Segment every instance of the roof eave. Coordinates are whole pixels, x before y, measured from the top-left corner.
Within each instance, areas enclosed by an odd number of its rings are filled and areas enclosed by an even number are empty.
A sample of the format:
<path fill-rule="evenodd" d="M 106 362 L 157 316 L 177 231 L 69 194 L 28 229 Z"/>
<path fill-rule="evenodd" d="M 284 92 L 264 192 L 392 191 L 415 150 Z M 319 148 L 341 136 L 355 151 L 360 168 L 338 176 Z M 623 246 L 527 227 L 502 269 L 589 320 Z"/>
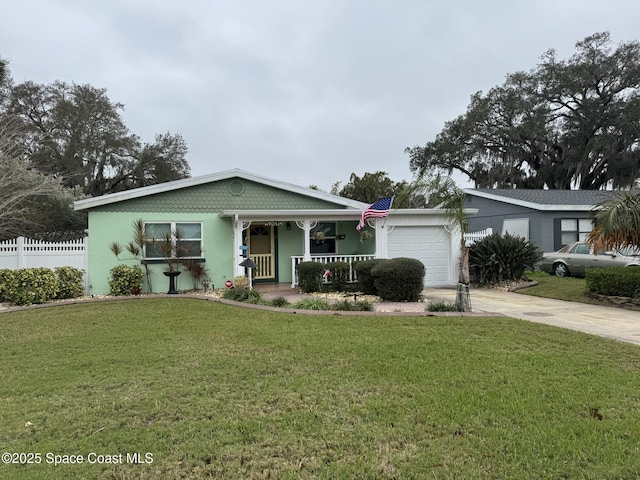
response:
<path fill-rule="evenodd" d="M 234 169 L 208 175 L 183 179 L 111 194 L 81 200 L 74 202 L 74 210 L 85 210 L 111 204 L 195 186 L 237 177 L 279 189 L 329 202 L 351 208 L 362 209 L 366 207 L 364 203 L 324 192 L 265 177 L 238 169 Z"/>
<path fill-rule="evenodd" d="M 471 189 L 465 189 L 463 193 L 508 204 L 516 205 L 535 210 L 542 211 L 583 211 L 588 212 L 594 209 L 594 205 L 576 205 L 554 204 L 540 204 L 493 194 L 485 192 L 481 192 Z"/>
<path fill-rule="evenodd" d="M 362 211 L 358 209 L 302 209 L 280 210 L 252 210 L 230 209 L 219 213 L 219 217 L 230 218 L 237 216 L 242 219 L 249 219 L 261 221 L 284 221 L 307 220 L 334 220 L 338 219 L 349 220 L 353 220 L 360 219 Z M 446 211 L 442 209 L 392 209 L 389 213 L 389 217 L 398 215 L 402 216 L 409 215 L 417 215 L 440 216 L 447 215 Z M 464 210 L 467 215 L 473 215 L 479 211 L 473 208 L 469 208 Z"/>

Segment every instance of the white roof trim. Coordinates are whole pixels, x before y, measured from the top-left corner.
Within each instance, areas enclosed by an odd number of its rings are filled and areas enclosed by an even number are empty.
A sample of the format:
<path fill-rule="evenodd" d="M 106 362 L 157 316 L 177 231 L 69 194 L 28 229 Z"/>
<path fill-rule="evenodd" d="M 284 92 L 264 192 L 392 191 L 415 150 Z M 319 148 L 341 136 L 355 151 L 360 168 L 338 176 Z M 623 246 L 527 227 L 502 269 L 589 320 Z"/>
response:
<path fill-rule="evenodd" d="M 268 221 L 321 220 L 359 220 L 362 213 L 360 209 L 303 209 L 297 210 L 224 210 L 218 215 L 221 217 L 234 217 L 237 215 L 239 219 L 247 220 Z M 441 209 L 391 209 L 388 217 L 410 215 L 433 216 L 446 216 L 446 212 Z M 465 213 L 469 214 L 473 214 L 477 213 L 477 209 L 465 209 Z"/>
<path fill-rule="evenodd" d="M 495 194 L 485 192 L 481 192 L 471 189 L 464 189 L 464 194 L 475 196 L 500 202 L 524 207 L 540 211 L 583 211 L 588 212 L 592 210 L 594 206 L 584 205 L 545 204 L 541 204 L 507 197 Z"/>
<path fill-rule="evenodd" d="M 217 173 L 178 180 L 101 196 L 75 201 L 74 210 L 83 210 L 157 194 L 191 187 L 237 177 L 279 189 L 322 200 L 350 208 L 361 209 L 365 208 L 367 204 L 324 192 L 265 177 L 238 169 L 233 169 Z"/>
<path fill-rule="evenodd" d="M 262 221 L 285 221 L 308 220 L 321 220 L 334 219 L 356 220 L 360 218 L 361 214 L 361 210 L 357 209 L 301 209 L 295 210 L 224 210 L 218 215 L 221 217 L 234 217 L 237 215 L 239 219 L 247 220 L 248 219 Z"/>

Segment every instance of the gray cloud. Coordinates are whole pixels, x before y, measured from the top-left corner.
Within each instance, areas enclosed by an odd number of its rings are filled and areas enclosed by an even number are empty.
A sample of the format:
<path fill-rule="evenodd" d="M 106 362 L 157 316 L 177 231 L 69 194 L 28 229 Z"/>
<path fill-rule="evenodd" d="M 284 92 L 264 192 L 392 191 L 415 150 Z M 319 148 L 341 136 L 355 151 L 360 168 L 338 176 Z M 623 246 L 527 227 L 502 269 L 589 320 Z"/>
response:
<path fill-rule="evenodd" d="M 261 1 L 192 1 L 179 3 L 167 0 L 109 1 L 22 0 L 3 7 L 3 27 L 0 31 L 0 56 L 8 58 L 14 80 L 48 83 L 58 79 L 106 88 L 110 99 L 127 105 L 123 116 L 130 130 L 151 142 L 155 133 L 181 132 L 190 147 L 189 159 L 194 176 L 236 167 L 303 185 L 315 184 L 327 190 L 334 181 L 347 181 L 351 172 L 386 170 L 396 180 L 411 178 L 404 148 L 432 140 L 446 122 L 465 112 L 470 94 L 502 83 L 508 73 L 533 68 L 547 49 L 554 47 L 562 58 L 571 55 L 575 42 L 592 33 L 608 30 L 617 42 L 637 39 L 638 1 L 613 0 L 605 4 L 591 0 L 580 2 L 579 9 L 569 0 L 541 0 L 530 2 L 460 0 L 448 2 L 418 0 L 382 1 L 369 0 Z"/>

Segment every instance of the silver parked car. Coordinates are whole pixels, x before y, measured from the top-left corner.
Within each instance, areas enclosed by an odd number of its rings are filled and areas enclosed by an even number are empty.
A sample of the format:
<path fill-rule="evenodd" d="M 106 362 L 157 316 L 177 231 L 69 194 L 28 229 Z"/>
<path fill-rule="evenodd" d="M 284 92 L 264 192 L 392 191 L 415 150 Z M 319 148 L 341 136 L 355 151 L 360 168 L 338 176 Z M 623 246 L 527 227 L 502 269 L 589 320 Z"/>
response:
<path fill-rule="evenodd" d="M 541 263 L 539 265 L 540 270 L 560 277 L 573 276 L 584 276 L 586 269 L 591 267 L 634 266 L 640 266 L 640 250 L 629 248 L 618 251 L 606 251 L 595 255 L 588 245 L 583 242 L 575 242 L 565 246 L 556 252 L 548 253 L 544 253 Z"/>

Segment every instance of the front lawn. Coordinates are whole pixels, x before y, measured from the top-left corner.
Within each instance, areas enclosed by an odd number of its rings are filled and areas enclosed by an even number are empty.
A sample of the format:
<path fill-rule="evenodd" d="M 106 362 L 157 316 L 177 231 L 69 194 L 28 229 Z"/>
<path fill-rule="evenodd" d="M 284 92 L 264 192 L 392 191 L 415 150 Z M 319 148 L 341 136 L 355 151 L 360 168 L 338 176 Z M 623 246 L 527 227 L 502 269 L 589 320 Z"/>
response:
<path fill-rule="evenodd" d="M 531 287 L 517 290 L 517 293 L 541 297 L 605 306 L 612 307 L 617 306 L 608 302 L 599 300 L 586 294 L 586 278 L 562 277 L 557 277 L 544 272 L 537 271 L 535 272 L 527 272 L 527 278 L 537 281 L 538 285 Z M 625 304 L 627 305 L 617 305 L 626 309 L 639 310 L 638 306 Z"/>
<path fill-rule="evenodd" d="M 638 478 L 640 472 L 640 348 L 568 330 L 501 317 L 349 317 L 267 312 L 184 298 L 159 298 L 72 305 L 2 314 L 0 359 L 3 377 L 0 387 L 0 442 L 3 452 L 41 454 L 41 464 L 0 465 L 0 478 L 392 478 L 439 479 Z M 55 466 L 47 463 L 47 455 L 82 455 L 85 463 Z M 122 460 L 125 464 L 87 463 L 95 461 Z M 125 462 L 138 452 L 140 464 Z"/>
<path fill-rule="evenodd" d="M 528 278 L 537 282 L 536 286 L 518 290 L 517 293 L 535 296 L 583 303 L 600 304 L 598 301 L 586 295 L 586 278 L 564 277 L 560 277 L 539 271 L 534 272 L 527 272 Z"/>

